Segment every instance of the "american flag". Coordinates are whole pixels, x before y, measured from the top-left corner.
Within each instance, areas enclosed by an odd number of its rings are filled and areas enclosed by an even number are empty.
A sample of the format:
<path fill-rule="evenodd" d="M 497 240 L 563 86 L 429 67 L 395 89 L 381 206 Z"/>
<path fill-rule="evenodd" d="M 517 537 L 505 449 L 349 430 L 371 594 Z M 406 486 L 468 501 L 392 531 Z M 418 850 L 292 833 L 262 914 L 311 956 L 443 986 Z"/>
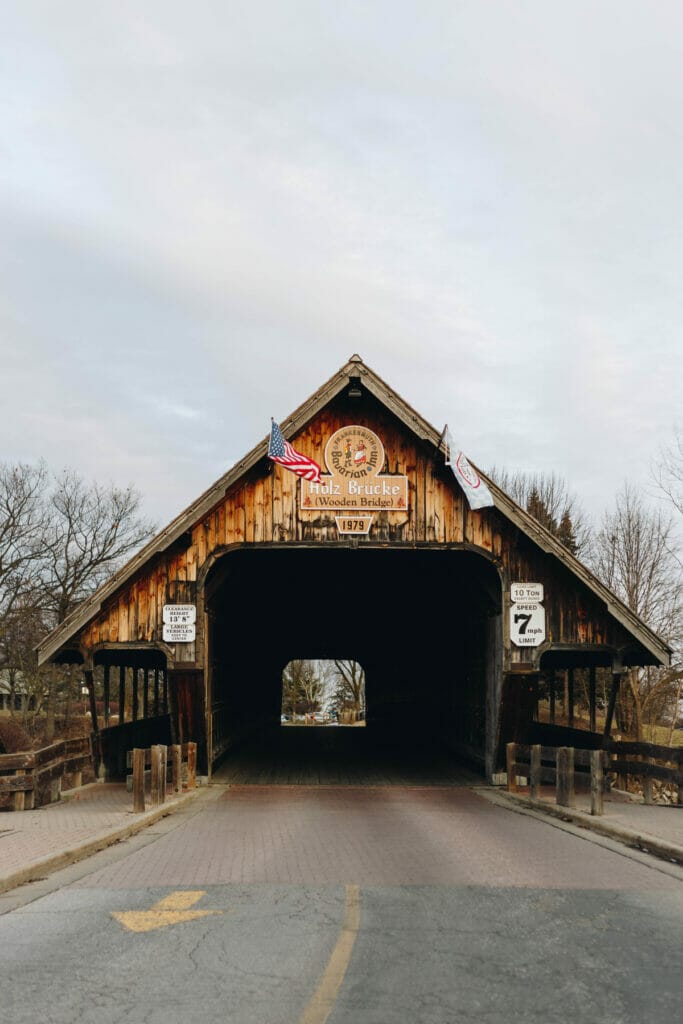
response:
<path fill-rule="evenodd" d="M 285 440 L 279 427 L 273 419 L 271 427 L 271 432 L 268 453 L 270 459 L 282 465 L 304 479 L 315 482 L 320 482 L 321 476 L 321 468 L 315 461 L 295 450 L 289 442 Z"/>

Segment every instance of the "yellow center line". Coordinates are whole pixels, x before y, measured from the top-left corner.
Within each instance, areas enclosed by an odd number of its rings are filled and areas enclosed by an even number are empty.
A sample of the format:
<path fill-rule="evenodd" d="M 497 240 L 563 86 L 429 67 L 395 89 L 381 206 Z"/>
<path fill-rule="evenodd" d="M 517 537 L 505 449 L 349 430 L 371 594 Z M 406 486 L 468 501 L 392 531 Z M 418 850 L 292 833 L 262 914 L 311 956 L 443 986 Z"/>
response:
<path fill-rule="evenodd" d="M 300 1020 L 300 1024 L 325 1024 L 335 1003 L 349 964 L 352 951 L 359 928 L 360 920 L 360 887 L 356 885 L 346 885 L 345 912 L 341 932 L 319 985 L 308 1004 Z"/>

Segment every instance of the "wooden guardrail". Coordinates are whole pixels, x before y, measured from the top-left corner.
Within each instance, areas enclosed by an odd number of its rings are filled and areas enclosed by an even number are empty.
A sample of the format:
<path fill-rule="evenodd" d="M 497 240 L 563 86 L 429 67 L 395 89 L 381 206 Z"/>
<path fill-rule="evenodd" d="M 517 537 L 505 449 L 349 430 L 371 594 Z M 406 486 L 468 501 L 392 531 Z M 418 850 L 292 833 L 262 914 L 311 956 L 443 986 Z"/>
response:
<path fill-rule="evenodd" d="M 190 790 L 196 788 L 197 745 L 194 741 L 183 744 L 164 745 L 160 744 L 147 748 L 135 748 L 127 753 L 127 767 L 132 769 L 132 775 L 128 777 L 133 793 L 133 810 L 135 814 L 145 810 L 145 795 L 146 784 L 148 780 L 151 805 L 163 804 L 166 799 L 168 782 L 170 781 L 173 792 L 179 792 L 184 788 Z M 185 774 L 185 782 L 183 786 L 183 774 Z"/>
<path fill-rule="evenodd" d="M 539 799 L 541 783 L 555 783 L 556 803 L 561 806 L 575 807 L 575 773 L 590 774 L 591 815 L 603 815 L 603 796 L 608 785 L 607 773 L 616 773 L 622 789 L 626 787 L 625 779 L 629 775 L 643 778 L 644 802 L 652 803 L 652 779 L 670 782 L 676 788 L 678 805 L 683 805 L 683 750 L 642 743 L 619 741 L 610 741 L 603 750 L 586 750 L 569 747 L 546 747 L 539 745 L 526 746 L 509 742 L 506 748 L 507 790 L 516 793 L 519 777 L 529 777 L 530 797 Z M 667 763 L 657 765 L 656 760 Z"/>
<path fill-rule="evenodd" d="M 540 788 L 543 782 L 555 782 L 556 804 L 570 808 L 575 806 L 575 772 L 578 767 L 584 774 L 590 770 L 591 814 L 602 815 L 605 786 L 605 770 L 609 755 L 604 750 L 577 750 L 567 747 L 553 748 L 539 745 L 525 746 L 510 742 L 506 748 L 507 770 L 507 790 L 516 793 L 520 776 L 529 778 L 530 796 L 535 799 L 540 798 Z"/>
<path fill-rule="evenodd" d="M 683 805 L 683 747 L 670 747 L 643 742 L 617 741 L 611 740 L 606 748 L 613 757 L 609 767 L 611 771 L 617 774 L 619 788 L 626 789 L 626 780 L 630 776 L 642 779 L 644 803 L 649 804 L 653 803 L 653 781 L 657 780 L 668 783 L 677 791 L 677 806 Z"/>
<path fill-rule="evenodd" d="M 83 769 L 91 765 L 93 761 L 91 736 L 59 741 L 37 751 L 27 751 L 9 754 L 0 754 L 0 794 L 12 794 L 12 809 L 17 811 L 26 810 L 59 800 L 61 793 L 61 784 L 65 773 L 74 774 L 73 786 L 81 786 Z"/>

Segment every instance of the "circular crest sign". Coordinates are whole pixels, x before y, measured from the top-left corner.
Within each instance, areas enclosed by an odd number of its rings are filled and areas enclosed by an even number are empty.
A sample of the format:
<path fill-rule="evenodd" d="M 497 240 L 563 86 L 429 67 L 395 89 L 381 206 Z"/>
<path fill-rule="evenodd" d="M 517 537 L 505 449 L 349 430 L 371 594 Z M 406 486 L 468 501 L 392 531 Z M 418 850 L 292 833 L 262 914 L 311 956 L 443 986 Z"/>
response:
<path fill-rule="evenodd" d="M 325 461 L 329 471 L 334 474 L 349 479 L 361 479 L 379 474 L 383 466 L 385 457 L 383 446 L 378 436 L 367 428 L 355 425 L 338 429 L 330 438 L 325 449 Z"/>

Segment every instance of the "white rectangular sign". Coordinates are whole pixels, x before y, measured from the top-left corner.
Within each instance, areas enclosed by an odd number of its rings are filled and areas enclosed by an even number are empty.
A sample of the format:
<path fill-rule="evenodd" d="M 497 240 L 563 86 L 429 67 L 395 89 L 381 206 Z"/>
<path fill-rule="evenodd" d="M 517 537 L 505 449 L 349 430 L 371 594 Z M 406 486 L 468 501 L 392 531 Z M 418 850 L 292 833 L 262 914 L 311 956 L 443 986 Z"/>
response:
<path fill-rule="evenodd" d="M 163 605 L 163 624 L 192 624 L 196 622 L 196 606 L 189 604 L 178 604 L 174 605 Z"/>
<path fill-rule="evenodd" d="M 510 605 L 510 637 L 513 644 L 519 647 L 533 647 L 541 645 L 546 640 L 546 630 L 545 611 L 542 605 L 534 602 L 521 602 Z"/>
<path fill-rule="evenodd" d="M 196 637 L 196 627 L 194 623 L 163 623 L 163 641 L 171 643 L 185 643 L 194 641 Z"/>
<path fill-rule="evenodd" d="M 527 602 L 542 602 L 544 599 L 544 589 L 542 584 L 536 583 L 513 583 L 511 586 L 511 600 L 514 602 L 526 601 Z"/>

